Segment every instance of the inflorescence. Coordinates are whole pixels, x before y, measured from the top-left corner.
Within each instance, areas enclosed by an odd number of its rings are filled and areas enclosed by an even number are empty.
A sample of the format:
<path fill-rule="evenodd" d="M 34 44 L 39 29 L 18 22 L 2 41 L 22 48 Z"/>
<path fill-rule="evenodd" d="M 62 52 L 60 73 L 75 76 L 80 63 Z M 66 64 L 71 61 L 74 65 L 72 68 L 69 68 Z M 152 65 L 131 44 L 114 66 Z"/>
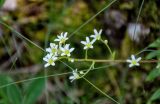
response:
<path fill-rule="evenodd" d="M 68 39 L 67 34 L 69 33 L 65 32 L 65 33 L 62 32 L 61 34 L 57 36 L 57 37 L 54 41 L 56 42 L 54 43 L 50 43 L 50 47 L 46 48 L 46 51 L 47 55 L 42 59 L 47 63 L 43 66 L 46 67 L 47 67 L 51 65 L 51 66 L 55 66 L 55 62 L 58 60 L 62 59 L 64 58 L 69 60 L 67 61 L 73 62 L 75 61 L 74 58 L 69 58 L 71 57 L 71 53 L 76 49 L 71 47 L 70 48 L 70 44 L 66 44 L 66 42 Z M 86 51 L 85 58 L 86 61 L 87 59 L 87 50 L 89 49 L 93 49 L 93 45 L 96 41 L 100 41 L 104 43 L 107 47 L 110 52 L 111 55 L 113 55 L 113 53 L 108 45 L 108 41 L 106 40 L 104 40 L 101 38 L 102 30 L 101 28 L 98 32 L 95 28 L 94 30 L 93 29 L 94 33 L 94 34 L 89 37 L 86 37 L 86 41 L 81 41 L 80 43 L 84 45 L 83 49 Z M 135 56 L 136 55 L 131 55 L 131 59 L 128 59 L 125 61 L 129 63 L 129 67 L 138 66 L 140 65 L 139 62 L 141 59 L 141 57 L 140 57 L 136 59 Z M 71 76 L 68 78 L 72 81 L 71 82 L 75 80 L 76 79 L 82 78 L 79 76 L 85 74 L 82 72 L 78 72 L 77 69 L 72 71 L 72 76 Z"/>

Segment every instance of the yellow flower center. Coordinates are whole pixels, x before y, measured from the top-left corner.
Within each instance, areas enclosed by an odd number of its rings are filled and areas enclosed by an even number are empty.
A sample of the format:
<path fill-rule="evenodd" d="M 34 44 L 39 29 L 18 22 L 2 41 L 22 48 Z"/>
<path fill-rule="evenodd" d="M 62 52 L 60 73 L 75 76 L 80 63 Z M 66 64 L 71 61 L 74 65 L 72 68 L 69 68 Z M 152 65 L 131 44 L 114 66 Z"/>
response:
<path fill-rule="evenodd" d="M 64 39 L 66 38 L 62 38 L 60 42 L 62 44 L 63 42 L 64 44 L 66 40 Z"/>
<path fill-rule="evenodd" d="M 52 53 L 55 53 L 56 51 L 57 50 L 53 48 L 52 51 Z"/>
<path fill-rule="evenodd" d="M 49 59 L 48 62 L 50 64 L 52 64 L 54 61 L 51 59 Z"/>
<path fill-rule="evenodd" d="M 92 44 L 88 43 L 85 45 L 89 48 L 92 46 L 90 45 Z"/>
<path fill-rule="evenodd" d="M 100 40 L 101 36 L 100 38 L 100 35 L 97 35 L 96 38 L 98 40 Z"/>
<path fill-rule="evenodd" d="M 66 55 L 70 53 L 69 50 L 65 50 L 65 52 L 64 52 Z"/>
<path fill-rule="evenodd" d="M 135 65 L 137 64 L 137 61 L 136 60 L 132 60 L 132 64 Z"/>

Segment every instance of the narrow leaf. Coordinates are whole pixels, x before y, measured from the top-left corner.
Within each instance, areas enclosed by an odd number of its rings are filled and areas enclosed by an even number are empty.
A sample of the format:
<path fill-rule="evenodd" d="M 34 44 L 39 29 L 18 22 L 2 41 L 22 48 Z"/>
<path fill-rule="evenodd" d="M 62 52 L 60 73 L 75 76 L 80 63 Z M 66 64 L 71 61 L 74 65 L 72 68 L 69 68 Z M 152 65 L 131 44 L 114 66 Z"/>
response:
<path fill-rule="evenodd" d="M 152 96 L 151 95 L 150 101 L 154 101 L 155 100 L 160 99 L 160 89 L 159 89 L 157 90 L 156 90 Z"/>
<path fill-rule="evenodd" d="M 44 77 L 43 79 L 39 79 L 32 81 L 28 87 L 27 88 L 25 92 L 26 92 L 23 102 L 25 104 L 35 104 L 35 102 L 36 102 L 38 98 L 41 94 L 45 86 L 45 82 Z"/>
<path fill-rule="evenodd" d="M 158 50 L 153 52 L 152 52 L 147 55 L 146 59 L 150 59 L 154 58 L 158 56 L 160 56 L 160 50 Z"/>
<path fill-rule="evenodd" d="M 22 102 L 22 97 L 19 87 L 16 85 L 11 85 L 7 87 L 7 94 L 9 99 L 12 104 L 21 104 Z"/>
<path fill-rule="evenodd" d="M 160 69 L 153 69 L 149 74 L 146 79 L 148 81 L 153 81 L 156 77 L 160 76 Z"/>
<path fill-rule="evenodd" d="M 156 48 L 160 47 L 160 38 L 158 39 L 154 42 L 149 45 L 149 47 Z"/>

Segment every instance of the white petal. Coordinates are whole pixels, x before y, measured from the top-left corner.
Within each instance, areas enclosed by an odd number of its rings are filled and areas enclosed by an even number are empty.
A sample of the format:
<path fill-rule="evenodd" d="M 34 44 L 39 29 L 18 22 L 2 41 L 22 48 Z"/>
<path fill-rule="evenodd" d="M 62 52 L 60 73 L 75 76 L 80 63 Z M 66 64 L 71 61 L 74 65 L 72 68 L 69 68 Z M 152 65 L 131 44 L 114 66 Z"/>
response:
<path fill-rule="evenodd" d="M 130 61 L 129 59 L 125 61 L 131 63 L 133 61 L 131 60 Z"/>
<path fill-rule="evenodd" d="M 71 53 L 67 54 L 68 57 L 72 55 L 69 54 Z"/>
<path fill-rule="evenodd" d="M 75 79 L 74 76 L 70 76 L 69 78 L 70 80 Z"/>
<path fill-rule="evenodd" d="M 50 43 L 50 47 L 53 48 L 57 47 L 56 46 L 56 44 L 54 43 Z"/>
<path fill-rule="evenodd" d="M 89 37 L 86 37 L 86 42 L 89 43 L 90 42 Z"/>
<path fill-rule="evenodd" d="M 98 34 L 97 30 L 95 29 L 94 28 L 94 33 L 97 34 Z"/>
<path fill-rule="evenodd" d="M 95 38 L 95 35 L 91 35 L 90 37 Z"/>
<path fill-rule="evenodd" d="M 78 70 L 76 67 L 75 71 L 77 74 L 77 70 Z"/>
<path fill-rule="evenodd" d="M 132 60 L 135 60 L 135 56 L 133 55 L 131 55 Z"/>
<path fill-rule="evenodd" d="M 47 53 L 48 52 L 52 52 L 51 49 L 52 48 L 46 48 Z"/>
<path fill-rule="evenodd" d="M 45 57 L 42 59 L 47 62 L 49 60 Z"/>
<path fill-rule="evenodd" d="M 52 58 L 53 54 L 51 53 L 47 55 L 48 58 Z"/>
<path fill-rule="evenodd" d="M 64 37 L 66 38 L 68 33 L 66 32 L 65 31 Z"/>
<path fill-rule="evenodd" d="M 61 56 L 64 56 L 65 54 L 66 53 L 62 53 Z"/>
<path fill-rule="evenodd" d="M 63 38 L 61 36 L 57 36 L 59 40 L 60 39 Z"/>
<path fill-rule="evenodd" d="M 44 66 L 45 67 L 47 67 L 51 64 L 46 63 Z"/>
<path fill-rule="evenodd" d="M 66 44 L 65 47 L 65 49 L 69 49 L 70 44 Z"/>
<path fill-rule="evenodd" d="M 133 67 L 134 65 L 133 64 L 129 64 L 129 67 Z"/>
<path fill-rule="evenodd" d="M 75 48 L 72 48 L 68 51 L 72 52 L 74 49 Z"/>
<path fill-rule="evenodd" d="M 60 39 L 56 39 L 53 41 L 60 41 Z"/>
<path fill-rule="evenodd" d="M 85 41 L 81 41 L 82 44 L 86 45 L 86 42 Z"/>
<path fill-rule="evenodd" d="M 84 48 L 86 51 L 87 47 L 87 46 L 85 46 Z"/>
<path fill-rule="evenodd" d="M 142 58 L 140 57 L 135 61 L 139 62 Z"/>
<path fill-rule="evenodd" d="M 101 36 L 102 33 L 102 29 L 100 29 L 99 33 Z"/>
<path fill-rule="evenodd" d="M 59 35 L 62 37 L 63 37 L 63 32 Z"/>
<path fill-rule="evenodd" d="M 55 63 L 54 62 L 50 65 L 55 66 Z"/>
<path fill-rule="evenodd" d="M 53 56 L 52 58 L 54 61 L 57 60 L 57 57 Z"/>
<path fill-rule="evenodd" d="M 136 66 L 139 66 L 141 64 L 137 63 L 136 62 Z"/>
<path fill-rule="evenodd" d="M 92 45 L 96 40 L 97 39 L 93 39 L 91 42 Z"/>
<path fill-rule="evenodd" d="M 92 48 L 93 48 L 93 46 L 89 47 Z"/>

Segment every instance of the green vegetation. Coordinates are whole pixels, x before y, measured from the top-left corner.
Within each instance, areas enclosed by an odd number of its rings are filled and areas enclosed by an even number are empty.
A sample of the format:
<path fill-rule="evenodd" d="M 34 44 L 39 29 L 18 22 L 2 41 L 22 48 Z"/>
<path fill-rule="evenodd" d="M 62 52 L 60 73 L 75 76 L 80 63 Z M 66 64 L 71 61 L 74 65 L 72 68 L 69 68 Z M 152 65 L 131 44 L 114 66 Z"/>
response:
<path fill-rule="evenodd" d="M 120 1 L 116 0 L 53 0 L 17 0 L 17 4 L 16 9 L 10 10 L 6 10 L 7 6 L 3 3 L 8 0 L 0 0 L 0 79 L 0 104 L 112 104 L 116 103 L 125 104 L 159 104 L 160 100 L 160 89 L 159 85 L 160 71 L 160 39 L 159 35 L 160 21 L 159 0 L 152 0 L 146 1 L 132 0 L 128 1 L 124 0 Z M 54 62 L 57 65 L 44 68 L 43 57 L 46 55 L 45 48 L 49 47 L 49 43 L 54 41 L 54 39 L 62 32 L 68 32 L 69 39 L 67 40 L 75 49 L 72 53 L 72 57 L 76 58 L 74 63 L 69 62 L 66 58 L 62 58 L 62 60 Z M 89 36 L 93 34 L 93 29 L 103 29 L 102 36 L 103 40 L 97 41 L 94 45 L 94 49 L 90 49 L 86 51 L 83 50 L 83 46 L 80 42 L 86 39 L 86 36 Z M 143 57 L 139 67 L 129 68 L 126 60 L 130 58 L 132 53 L 138 57 Z M 77 79 L 72 82 L 68 79 L 73 73 L 71 71 L 77 69 L 86 72 L 81 78 L 78 74 Z"/>

